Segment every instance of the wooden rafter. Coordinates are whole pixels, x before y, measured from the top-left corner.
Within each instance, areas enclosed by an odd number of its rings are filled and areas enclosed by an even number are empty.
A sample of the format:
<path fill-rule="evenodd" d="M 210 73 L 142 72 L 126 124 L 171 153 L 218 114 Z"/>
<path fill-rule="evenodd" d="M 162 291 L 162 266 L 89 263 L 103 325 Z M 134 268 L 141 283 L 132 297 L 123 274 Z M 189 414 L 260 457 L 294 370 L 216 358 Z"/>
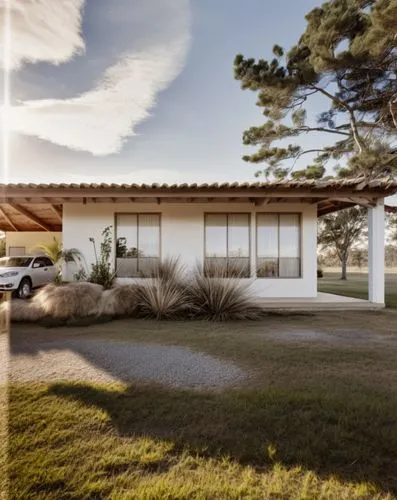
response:
<path fill-rule="evenodd" d="M 10 225 L 14 230 L 15 231 L 19 231 L 19 230 L 11 220 L 9 216 L 6 213 L 2 207 L 0 207 L 0 213 Z"/>
<path fill-rule="evenodd" d="M 44 221 L 34 214 L 30 212 L 30 211 L 19 205 L 9 203 L 10 207 L 17 211 L 36 224 L 46 231 L 53 231 L 53 228 L 48 223 Z"/>
<path fill-rule="evenodd" d="M 51 204 L 50 206 L 52 210 L 55 214 L 61 223 L 62 221 L 62 211 L 58 206 Z"/>
<path fill-rule="evenodd" d="M 255 206 L 264 206 L 268 204 L 271 201 L 269 197 L 261 198 L 256 198 L 250 197 L 249 200 L 252 204 L 253 202 Z"/>
<path fill-rule="evenodd" d="M 353 205 L 358 205 L 366 208 L 370 208 L 376 206 L 376 200 L 370 199 L 372 198 L 362 197 L 350 197 L 346 198 L 340 197 L 336 197 L 332 200 L 339 201 L 345 203 L 350 203 Z"/>

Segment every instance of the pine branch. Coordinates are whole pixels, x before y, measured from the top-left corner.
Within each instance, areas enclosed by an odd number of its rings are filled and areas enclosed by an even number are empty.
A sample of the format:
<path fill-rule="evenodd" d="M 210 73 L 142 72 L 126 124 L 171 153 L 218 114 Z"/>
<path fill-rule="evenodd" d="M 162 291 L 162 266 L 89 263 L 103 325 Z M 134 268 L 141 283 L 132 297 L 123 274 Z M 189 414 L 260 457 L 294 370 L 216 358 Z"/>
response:
<path fill-rule="evenodd" d="M 295 130 L 304 132 L 317 131 L 325 132 L 330 133 L 342 135 L 349 137 L 350 137 L 350 134 L 347 132 L 342 132 L 338 130 L 331 129 L 323 127 L 303 127 L 299 128 L 296 128 Z"/>
<path fill-rule="evenodd" d="M 357 124 L 354 113 L 350 106 L 346 104 L 346 102 L 340 100 L 333 95 L 328 92 L 323 88 L 312 85 L 312 87 L 316 89 L 321 93 L 330 99 L 336 104 L 342 107 L 349 113 L 350 117 L 350 123 L 353 136 L 359 150 L 360 155 L 365 148 L 365 147 L 358 132 Z"/>

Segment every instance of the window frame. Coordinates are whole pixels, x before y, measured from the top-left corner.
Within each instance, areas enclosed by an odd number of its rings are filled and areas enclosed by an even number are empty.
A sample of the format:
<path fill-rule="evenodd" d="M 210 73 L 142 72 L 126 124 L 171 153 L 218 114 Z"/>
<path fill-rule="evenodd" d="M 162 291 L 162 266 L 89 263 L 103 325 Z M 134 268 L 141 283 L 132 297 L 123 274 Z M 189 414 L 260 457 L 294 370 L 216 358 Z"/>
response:
<path fill-rule="evenodd" d="M 157 215 L 159 218 L 159 254 L 157 258 L 159 262 L 161 262 L 162 256 L 162 216 L 161 212 L 140 212 L 114 212 L 114 242 L 113 246 L 114 256 L 114 269 L 116 274 L 116 278 L 125 279 L 150 279 L 150 277 L 140 275 L 134 276 L 117 276 L 117 257 L 116 253 L 117 243 L 117 217 L 121 215 L 133 215 L 137 216 L 137 249 L 139 253 L 139 215 Z M 139 257 L 137 257 L 137 268 L 139 273 Z"/>
<path fill-rule="evenodd" d="M 228 221 L 229 219 L 229 215 L 248 215 L 248 250 L 249 271 L 248 276 L 243 276 L 237 279 L 248 279 L 252 278 L 252 220 L 253 220 L 251 212 L 240 211 L 236 212 L 230 211 L 224 211 L 216 212 L 212 211 L 210 212 L 204 212 L 203 223 L 204 234 L 203 251 L 203 271 L 205 270 L 206 258 L 206 240 L 207 242 L 206 233 L 206 227 L 207 229 L 206 219 L 208 215 L 226 215 L 226 252 L 227 254 L 225 258 L 228 266 L 229 254 L 229 235 L 228 231 L 229 225 Z M 225 279 L 232 279 L 234 276 L 225 276 Z"/>
<path fill-rule="evenodd" d="M 303 279 L 303 237 L 302 222 L 303 218 L 302 216 L 302 212 L 256 212 L 255 217 L 255 277 L 258 279 L 262 279 L 269 280 L 273 279 L 278 280 L 283 279 L 290 280 Z M 274 277 L 275 276 L 258 276 L 258 259 L 260 258 L 258 255 L 258 215 L 275 215 L 278 217 L 277 232 L 278 238 L 277 251 L 278 255 L 277 260 L 277 267 L 278 275 Z M 280 215 L 295 215 L 299 217 L 299 276 L 279 276 L 280 262 Z"/>

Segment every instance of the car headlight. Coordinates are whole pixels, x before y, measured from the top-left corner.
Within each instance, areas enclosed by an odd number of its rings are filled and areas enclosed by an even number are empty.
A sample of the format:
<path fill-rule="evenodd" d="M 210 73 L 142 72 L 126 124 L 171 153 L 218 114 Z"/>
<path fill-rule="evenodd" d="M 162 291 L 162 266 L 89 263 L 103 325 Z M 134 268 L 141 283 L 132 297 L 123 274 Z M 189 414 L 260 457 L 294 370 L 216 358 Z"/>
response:
<path fill-rule="evenodd" d="M 16 271 L 11 271 L 9 272 L 5 272 L 7 273 L 0 274 L 0 277 L 5 278 L 18 276 L 17 275 L 20 273 Z"/>

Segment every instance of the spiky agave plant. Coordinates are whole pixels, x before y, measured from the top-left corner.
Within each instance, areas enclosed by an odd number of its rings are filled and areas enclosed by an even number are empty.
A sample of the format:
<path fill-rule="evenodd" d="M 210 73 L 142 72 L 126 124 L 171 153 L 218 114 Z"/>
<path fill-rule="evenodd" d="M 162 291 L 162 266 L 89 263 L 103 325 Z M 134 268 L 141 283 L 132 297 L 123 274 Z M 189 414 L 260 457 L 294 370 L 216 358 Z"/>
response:
<path fill-rule="evenodd" d="M 184 277 L 184 268 L 180 263 L 178 258 L 170 258 L 159 262 L 147 273 L 142 273 L 148 280 L 143 284 L 139 286 L 137 292 L 140 316 L 148 317 L 158 319 L 175 319 L 188 314 L 191 308 L 190 299 L 190 294 L 186 285 L 183 281 Z"/>
<path fill-rule="evenodd" d="M 227 272 L 223 267 L 215 271 L 213 270 L 209 276 L 198 264 L 189 287 L 190 299 L 192 303 L 192 308 L 194 316 L 214 321 L 241 320 L 257 320 L 263 316 L 263 310 L 254 300 L 251 294 L 249 283 L 243 283 L 237 278 L 231 278 L 227 277 Z"/>
<path fill-rule="evenodd" d="M 137 292 L 139 308 L 139 314 L 144 317 L 158 319 L 177 319 L 188 313 L 191 307 L 189 302 L 190 297 L 186 288 L 175 282 L 171 281 L 166 281 L 159 278 L 154 278 L 153 280 L 140 286 Z"/>
<path fill-rule="evenodd" d="M 177 257 L 169 257 L 162 260 L 157 259 L 154 265 L 146 272 L 141 270 L 141 275 L 145 278 L 160 279 L 164 281 L 170 282 L 172 281 L 180 283 L 183 279 L 183 275 L 186 268 L 180 263 L 180 259 Z"/>

